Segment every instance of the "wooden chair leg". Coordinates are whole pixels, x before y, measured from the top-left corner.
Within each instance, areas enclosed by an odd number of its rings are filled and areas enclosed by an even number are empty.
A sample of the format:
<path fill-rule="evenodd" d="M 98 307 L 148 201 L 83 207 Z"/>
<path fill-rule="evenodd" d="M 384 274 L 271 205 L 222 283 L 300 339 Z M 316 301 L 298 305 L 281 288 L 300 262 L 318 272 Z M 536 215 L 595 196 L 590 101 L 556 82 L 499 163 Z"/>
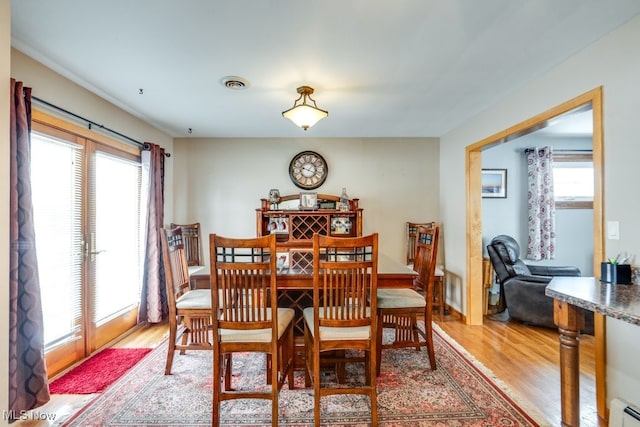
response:
<path fill-rule="evenodd" d="M 416 345 L 415 344 L 416 351 L 420 351 L 420 340 L 418 330 L 415 326 L 417 326 L 417 317 L 415 314 L 411 314 L 413 315 L 410 315 L 410 321 L 413 337 L 413 341 L 414 341 Z"/>
<path fill-rule="evenodd" d="M 271 371 L 272 363 L 272 355 L 267 353 L 266 358 L 266 364 L 265 368 L 266 374 L 266 383 L 267 385 L 271 385 L 273 380 L 272 379 Z"/>
<path fill-rule="evenodd" d="M 231 384 L 232 378 L 232 354 L 227 354 L 223 356 L 224 366 L 224 387 L 225 391 L 232 391 L 232 382 Z"/>
<path fill-rule="evenodd" d="M 320 355 L 318 351 L 314 349 L 313 356 L 313 370 L 314 402 L 314 421 L 315 427 L 320 427 L 320 418 L 321 410 L 320 412 L 321 394 L 321 378 L 320 359 Z"/>
<path fill-rule="evenodd" d="M 311 387 L 312 383 L 312 377 L 314 377 L 312 360 L 313 361 L 312 343 L 312 339 L 308 330 L 307 330 L 305 324 L 305 328 L 304 337 L 305 343 L 303 351 L 304 352 L 305 370 L 304 368 L 305 376 L 305 387 L 307 388 Z"/>
<path fill-rule="evenodd" d="M 212 371 L 213 379 L 212 383 L 213 391 L 212 414 L 212 427 L 219 427 L 220 421 L 220 415 L 219 413 L 220 409 L 222 381 L 221 363 L 224 363 L 225 356 L 220 354 L 217 351 L 213 353 L 213 373 Z M 221 362 L 220 358 L 224 358 Z M 226 372 L 225 375 L 226 378 Z"/>
<path fill-rule="evenodd" d="M 381 371 L 382 347 L 382 342 L 384 322 L 383 320 L 384 316 L 379 311 L 377 316 L 376 349 L 377 355 L 376 376 L 379 376 Z"/>
<path fill-rule="evenodd" d="M 372 387 L 370 396 L 371 408 L 372 426 L 377 427 L 378 425 L 377 395 L 377 388 L 376 384 L 377 378 L 376 370 L 380 363 L 380 359 L 376 360 L 376 356 L 374 352 L 368 352 L 370 357 L 369 364 L 374 364 L 376 367 L 376 369 L 371 369 L 367 370 L 368 374 L 368 384 Z"/>
<path fill-rule="evenodd" d="M 271 365 L 271 369 L 267 375 L 271 377 L 272 380 L 271 385 L 271 391 L 272 423 L 272 427 L 278 427 L 279 401 L 278 395 L 279 387 L 278 369 L 279 367 L 277 354 L 270 354 L 272 362 Z M 276 359 L 275 363 L 273 363 L 274 356 Z"/>
<path fill-rule="evenodd" d="M 295 389 L 294 377 L 295 361 L 295 341 L 293 327 L 291 327 L 289 332 L 289 336 L 287 340 L 287 345 L 285 346 L 285 350 L 286 356 L 282 359 L 284 363 L 288 364 L 283 368 L 283 372 L 288 372 L 288 376 L 287 380 L 288 384 L 288 388 L 291 390 Z M 291 366 L 287 365 L 291 362 Z"/>
<path fill-rule="evenodd" d="M 185 346 L 186 346 L 190 337 L 191 331 L 191 327 L 190 320 L 188 317 L 184 317 L 183 322 L 184 328 L 182 333 L 181 344 L 183 347 L 180 351 L 180 355 L 184 355 L 186 351 L 184 347 Z"/>
<path fill-rule="evenodd" d="M 433 338 L 432 315 L 431 311 L 427 307 L 425 310 L 424 320 L 425 326 L 426 345 L 431 369 L 436 371 L 435 350 L 434 352 Z"/>
<path fill-rule="evenodd" d="M 175 318 L 169 320 L 169 333 L 168 350 L 166 363 L 165 370 L 165 375 L 171 374 L 171 370 L 175 351 L 176 343 L 177 326 Z"/>

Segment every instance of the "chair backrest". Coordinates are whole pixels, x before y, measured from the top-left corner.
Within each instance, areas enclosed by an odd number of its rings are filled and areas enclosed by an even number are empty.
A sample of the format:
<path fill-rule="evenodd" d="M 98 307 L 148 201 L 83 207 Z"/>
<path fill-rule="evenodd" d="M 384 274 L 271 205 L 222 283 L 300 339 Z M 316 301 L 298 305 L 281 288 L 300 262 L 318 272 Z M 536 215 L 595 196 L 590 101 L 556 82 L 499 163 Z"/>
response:
<path fill-rule="evenodd" d="M 418 274 L 416 281 L 416 286 L 424 291 L 432 300 L 434 289 L 434 282 L 439 236 L 439 227 L 434 225 L 428 227 L 422 226 L 418 226 L 416 236 L 416 258 L 414 262 L 414 269 Z"/>
<path fill-rule="evenodd" d="M 182 237 L 188 266 L 193 266 L 204 265 L 202 262 L 201 235 L 200 223 L 188 224 L 177 224 L 171 223 L 169 228 L 180 228 L 182 233 Z"/>
<path fill-rule="evenodd" d="M 176 300 L 183 294 L 190 289 L 189 278 L 181 229 L 179 228 L 174 228 L 170 229 L 162 229 L 161 247 L 165 272 L 169 311 L 170 315 L 175 316 L 176 308 Z"/>
<path fill-rule="evenodd" d="M 515 239 L 507 235 L 500 235 L 493 238 L 487 248 L 488 253 L 499 281 L 502 283 L 512 277 L 519 275 L 530 275 L 531 273 L 529 269 L 523 261 L 519 258 L 520 254 L 520 248 Z"/>
<path fill-rule="evenodd" d="M 213 311 L 219 310 L 220 316 L 213 321 L 215 338 L 219 328 L 225 329 L 250 330 L 272 328 L 272 320 L 277 322 L 276 258 L 276 234 L 253 238 L 229 238 L 210 234 L 210 252 L 212 305 Z M 276 341 L 277 330 L 273 327 L 272 338 Z"/>
<path fill-rule="evenodd" d="M 406 222 L 406 244 L 407 242 L 406 253 L 407 253 L 406 260 L 407 265 L 414 263 L 416 252 L 415 253 L 416 245 L 416 238 L 418 227 L 422 226 L 429 228 L 436 226 L 436 222 L 416 223 L 410 222 Z"/>
<path fill-rule="evenodd" d="M 372 320 L 376 310 L 377 271 L 378 257 L 378 237 L 377 233 L 365 236 L 355 237 L 333 237 L 323 236 L 316 233 L 313 237 L 314 263 L 313 290 L 315 328 L 317 328 L 315 336 L 319 336 L 319 326 L 342 327 L 372 326 Z"/>

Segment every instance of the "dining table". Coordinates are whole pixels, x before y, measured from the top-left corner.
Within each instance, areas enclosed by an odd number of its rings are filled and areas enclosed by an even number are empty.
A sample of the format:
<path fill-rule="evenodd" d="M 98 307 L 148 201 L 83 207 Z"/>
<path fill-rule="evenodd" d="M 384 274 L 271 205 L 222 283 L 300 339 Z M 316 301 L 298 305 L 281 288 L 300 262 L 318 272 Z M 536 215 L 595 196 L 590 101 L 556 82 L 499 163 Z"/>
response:
<path fill-rule="evenodd" d="M 417 277 L 417 273 L 410 267 L 395 259 L 381 252 L 378 256 L 378 288 L 406 288 L 413 287 L 413 281 Z M 299 268 L 285 268 L 278 269 L 277 274 L 277 286 L 279 290 L 309 290 L 313 289 L 313 272 L 312 268 L 303 269 Z M 189 271 L 191 281 L 195 289 L 205 289 L 210 288 L 210 266 L 199 266 Z"/>
<path fill-rule="evenodd" d="M 277 270 L 278 305 L 282 307 L 294 308 L 296 312 L 294 327 L 296 335 L 303 336 L 304 326 L 301 313 L 304 308 L 313 305 L 312 293 L 313 289 L 313 269 L 310 265 L 309 268 L 281 268 Z M 418 274 L 411 267 L 384 253 L 378 253 L 378 259 L 377 284 L 378 288 L 410 288 L 414 286 L 414 280 Z M 199 268 L 195 268 L 190 271 L 190 278 L 192 286 L 197 289 L 205 289 L 210 288 L 210 266 L 203 266 Z"/>

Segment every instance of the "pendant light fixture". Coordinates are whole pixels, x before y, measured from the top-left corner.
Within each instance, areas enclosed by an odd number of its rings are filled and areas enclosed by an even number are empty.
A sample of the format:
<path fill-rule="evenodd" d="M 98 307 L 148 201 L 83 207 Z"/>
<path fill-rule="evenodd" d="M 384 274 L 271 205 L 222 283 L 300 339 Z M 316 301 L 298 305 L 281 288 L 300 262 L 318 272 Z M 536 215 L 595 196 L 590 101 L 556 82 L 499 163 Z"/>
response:
<path fill-rule="evenodd" d="M 312 99 L 310 95 L 314 93 L 314 89 L 308 86 L 302 86 L 297 88 L 297 93 L 301 95 L 294 101 L 293 107 L 283 112 L 282 115 L 306 131 L 320 120 L 328 116 L 328 112 L 317 107 L 316 101 Z M 314 104 L 307 103 L 307 100 L 311 101 Z"/>

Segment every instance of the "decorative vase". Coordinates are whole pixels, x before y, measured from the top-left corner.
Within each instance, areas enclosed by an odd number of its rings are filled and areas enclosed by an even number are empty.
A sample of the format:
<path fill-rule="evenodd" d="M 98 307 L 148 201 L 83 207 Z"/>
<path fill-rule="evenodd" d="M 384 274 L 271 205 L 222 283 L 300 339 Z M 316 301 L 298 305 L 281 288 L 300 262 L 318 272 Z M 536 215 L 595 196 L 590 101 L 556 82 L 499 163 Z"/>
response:
<path fill-rule="evenodd" d="M 342 192 L 340 198 L 339 206 L 339 210 L 344 212 L 349 211 L 349 198 L 346 192 L 346 188 L 342 188 Z"/>
<path fill-rule="evenodd" d="M 269 192 L 269 200 L 272 205 L 272 209 L 277 210 L 280 197 L 280 194 L 278 189 L 271 189 Z"/>

